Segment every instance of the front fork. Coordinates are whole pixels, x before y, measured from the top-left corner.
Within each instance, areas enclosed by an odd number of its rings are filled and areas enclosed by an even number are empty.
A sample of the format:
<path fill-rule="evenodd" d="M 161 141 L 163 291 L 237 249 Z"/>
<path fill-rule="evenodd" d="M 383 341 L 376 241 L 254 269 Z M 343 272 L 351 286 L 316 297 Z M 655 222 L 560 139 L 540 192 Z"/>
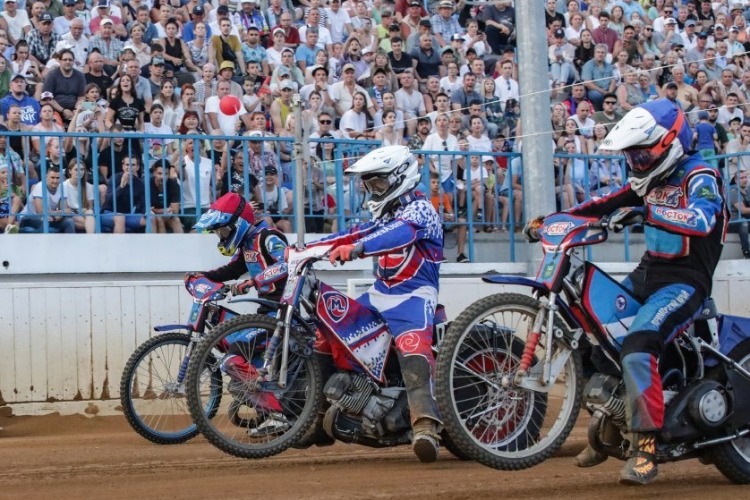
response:
<path fill-rule="evenodd" d="M 554 328 L 554 322 L 558 309 L 556 304 L 557 293 L 551 291 L 545 304 L 544 301 L 534 320 L 532 329 L 527 338 L 519 366 L 514 381 L 515 385 L 536 390 L 548 390 L 555 381 L 565 363 L 577 345 L 577 338 L 582 334 L 582 330 L 578 331 L 576 336 L 571 342 L 571 347 L 560 345 L 560 351 L 553 354 L 553 339 L 562 337 L 562 331 Z M 546 334 L 545 351 L 542 368 L 542 373 L 530 374 L 531 365 L 533 361 L 534 353 L 539 344 L 542 334 L 542 328 L 546 324 Z"/>
<path fill-rule="evenodd" d="M 294 311 L 293 307 L 287 305 L 283 310 L 283 314 L 277 320 L 275 329 L 273 334 L 269 340 L 264 356 L 264 361 L 263 365 L 259 371 L 261 375 L 260 380 L 277 380 L 277 385 L 282 389 L 286 387 L 290 336 L 282 332 L 290 332 Z M 282 351 L 281 362 L 278 368 L 278 377 L 276 377 L 276 369 L 274 365 L 275 355 L 280 344 Z"/>

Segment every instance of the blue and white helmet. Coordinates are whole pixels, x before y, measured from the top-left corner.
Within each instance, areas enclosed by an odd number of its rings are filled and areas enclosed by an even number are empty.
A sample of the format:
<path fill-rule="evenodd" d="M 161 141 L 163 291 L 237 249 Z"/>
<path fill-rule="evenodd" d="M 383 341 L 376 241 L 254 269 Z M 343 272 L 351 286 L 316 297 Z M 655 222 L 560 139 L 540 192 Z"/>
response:
<path fill-rule="evenodd" d="M 692 140 L 692 135 L 688 122 L 682 109 L 670 99 L 658 99 L 640 105 L 627 113 L 606 137 L 602 144 L 602 148 L 623 153 L 631 170 L 629 179 L 632 189 L 640 196 L 644 196 L 656 185 L 672 173 L 681 157 L 689 151 Z"/>
<path fill-rule="evenodd" d="M 374 219 L 379 219 L 393 207 L 402 195 L 412 190 L 418 185 L 420 178 L 418 162 L 407 146 L 393 145 L 380 148 L 370 152 L 359 160 L 346 170 L 347 174 L 360 175 L 366 189 L 372 195 L 367 205 Z"/>

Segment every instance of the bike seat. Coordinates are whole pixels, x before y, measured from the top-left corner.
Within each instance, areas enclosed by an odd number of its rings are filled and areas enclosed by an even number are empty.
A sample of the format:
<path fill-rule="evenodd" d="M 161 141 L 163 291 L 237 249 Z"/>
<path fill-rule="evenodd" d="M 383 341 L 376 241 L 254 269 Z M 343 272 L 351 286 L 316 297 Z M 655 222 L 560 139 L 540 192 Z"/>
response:
<path fill-rule="evenodd" d="M 710 297 L 704 300 L 701 310 L 699 314 L 696 318 L 696 321 L 701 320 L 708 320 L 714 318 L 718 316 L 718 311 L 714 299 Z"/>

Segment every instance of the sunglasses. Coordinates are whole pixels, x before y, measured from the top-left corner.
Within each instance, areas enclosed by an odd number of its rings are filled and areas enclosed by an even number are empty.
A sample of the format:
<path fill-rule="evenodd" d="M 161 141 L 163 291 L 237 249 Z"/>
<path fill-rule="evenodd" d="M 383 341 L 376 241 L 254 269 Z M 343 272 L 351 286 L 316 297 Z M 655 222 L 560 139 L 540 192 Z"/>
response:
<path fill-rule="evenodd" d="M 332 120 L 319 120 L 319 123 L 322 124 L 331 124 L 332 122 Z"/>
<path fill-rule="evenodd" d="M 611 105 L 615 105 L 616 103 L 616 101 L 604 101 L 604 104 Z"/>

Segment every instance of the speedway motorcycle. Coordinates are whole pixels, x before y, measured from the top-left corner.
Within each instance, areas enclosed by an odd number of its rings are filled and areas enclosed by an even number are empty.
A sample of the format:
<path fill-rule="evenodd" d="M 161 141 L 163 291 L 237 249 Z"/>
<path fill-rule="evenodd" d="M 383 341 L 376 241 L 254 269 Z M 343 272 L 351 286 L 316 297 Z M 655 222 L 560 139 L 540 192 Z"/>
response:
<path fill-rule="evenodd" d="M 313 263 L 326 259 L 332 246 L 325 245 L 301 249 L 290 248 L 287 262 L 270 266 L 256 280 L 257 287 L 287 278 L 280 303 L 259 299 L 243 299 L 260 303 L 275 312 L 268 315 L 242 315 L 221 324 L 197 345 L 188 365 L 187 393 L 190 412 L 198 428 L 208 441 L 225 452 L 243 458 L 263 458 L 279 453 L 295 445 L 319 420 L 329 440 L 375 447 L 384 447 L 411 444 L 411 428 L 406 394 L 391 334 L 381 316 L 316 278 Z M 211 364 L 212 373 L 223 379 L 223 392 L 232 403 L 212 417 L 204 411 L 210 396 L 200 389 L 201 372 L 206 364 Z M 324 368 L 312 353 L 317 329 L 347 354 L 334 357 L 336 369 Z M 234 380 L 222 371 L 223 353 L 243 357 L 250 365 L 246 381 Z M 434 342 L 443 337 L 445 315 L 440 305 L 436 313 Z M 459 458 L 466 458 L 445 435 L 444 445 Z"/>
<path fill-rule="evenodd" d="M 201 276 L 194 276 L 185 281 L 185 288 L 194 300 L 186 324 L 172 324 L 155 326 L 154 331 L 159 333 L 144 342 L 131 354 L 124 368 L 120 384 L 120 394 L 122 410 L 129 424 L 138 434 L 157 444 L 180 444 L 197 436 L 198 431 L 189 414 L 185 396 L 185 378 L 188 364 L 193 348 L 202 337 L 222 322 L 238 314 L 219 303 L 227 297 L 230 288 Z M 201 390 L 206 394 L 204 411 L 211 417 L 221 401 L 221 380 L 213 373 L 204 369 L 201 374 Z"/>
<path fill-rule="evenodd" d="M 480 299 L 459 315 L 447 331 L 437 363 L 436 394 L 446 428 L 458 447 L 470 457 L 490 467 L 513 471 L 542 463 L 560 447 L 573 428 L 582 405 L 591 413 L 588 435 L 590 445 L 600 453 L 624 460 L 629 447 L 619 352 L 628 328 L 641 305 L 629 292 L 603 270 L 585 259 L 585 247 L 607 241 L 608 221 L 559 213 L 551 215 L 533 229 L 541 240 L 544 256 L 535 279 L 500 275 L 483 276 L 485 282 L 526 288 L 528 293 L 500 293 Z M 657 435 L 657 461 L 661 463 L 694 458 L 713 464 L 733 483 L 750 483 L 750 319 L 718 314 L 709 298 L 698 320 L 668 344 L 659 362 L 665 401 L 665 424 Z M 583 388 L 582 353 L 603 353 L 604 373 L 595 373 Z"/>

